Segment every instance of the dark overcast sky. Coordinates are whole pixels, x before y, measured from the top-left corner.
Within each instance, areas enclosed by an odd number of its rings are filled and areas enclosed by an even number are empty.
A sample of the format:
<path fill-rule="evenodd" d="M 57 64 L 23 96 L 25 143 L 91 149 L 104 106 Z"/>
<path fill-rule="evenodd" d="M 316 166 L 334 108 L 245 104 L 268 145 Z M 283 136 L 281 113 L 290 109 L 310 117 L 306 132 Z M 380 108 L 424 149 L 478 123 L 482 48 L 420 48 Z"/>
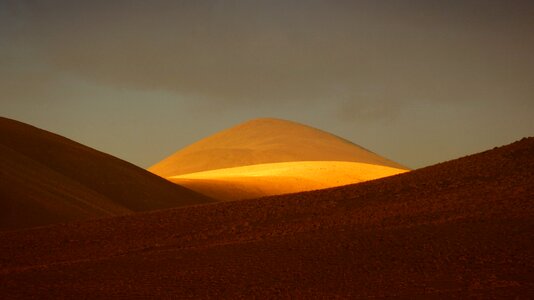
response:
<path fill-rule="evenodd" d="M 304 123 L 336 134 L 403 164 L 416 168 L 505 144 L 534 133 L 534 1 L 440 1 L 432 0 L 410 1 L 261 0 L 251 1 L 50 1 L 0 0 L 0 115 L 20 120 L 57 133 L 144 167 L 150 166 L 176 150 L 217 131 L 256 117 L 276 117 Z"/>

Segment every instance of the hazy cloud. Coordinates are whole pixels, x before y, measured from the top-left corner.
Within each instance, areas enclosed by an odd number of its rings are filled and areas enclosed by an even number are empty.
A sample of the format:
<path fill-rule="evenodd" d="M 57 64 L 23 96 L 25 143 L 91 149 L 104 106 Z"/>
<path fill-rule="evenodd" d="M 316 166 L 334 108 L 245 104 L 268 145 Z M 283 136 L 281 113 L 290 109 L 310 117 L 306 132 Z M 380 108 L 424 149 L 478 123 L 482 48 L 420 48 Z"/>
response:
<path fill-rule="evenodd" d="M 534 74 L 530 50 L 534 47 L 532 20 L 527 13 L 516 8 L 532 9 L 532 5 L 502 2 L 453 2 L 447 6 L 435 1 L 415 1 L 401 5 L 391 0 L 382 3 L 345 1 L 100 1 L 93 2 L 53 1 L 31 2 L 17 6 L 19 30 L 23 48 L 28 43 L 39 50 L 42 61 L 50 66 L 50 72 L 61 72 L 101 83 L 137 89 L 162 89 L 226 105 L 253 105 L 259 101 L 282 103 L 289 101 L 310 102 L 354 103 L 353 107 L 368 106 L 379 100 L 381 106 L 412 101 L 469 101 L 482 100 L 486 90 L 506 91 L 515 89 L 519 95 L 528 95 Z M 506 101 L 516 101 L 520 97 L 512 97 Z"/>
<path fill-rule="evenodd" d="M 534 60 L 531 55 L 534 51 L 534 2 L 494 0 L 450 1 L 425 0 L 399 1 L 274 0 L 266 1 L 207 1 L 136 1 L 0 0 L 0 104 L 19 102 L 63 102 L 92 99 L 99 102 L 133 99 L 139 102 L 176 102 L 160 106 L 184 111 L 179 116 L 226 109 L 228 122 L 237 115 L 255 116 L 266 112 L 275 116 L 298 116 L 320 125 L 344 122 L 361 129 L 363 124 L 379 124 L 367 133 L 370 137 L 379 130 L 388 131 L 390 123 L 412 130 L 407 114 L 415 107 L 423 107 L 428 114 L 440 114 L 445 120 L 455 109 L 441 109 L 450 106 L 455 108 L 468 103 L 469 107 L 495 109 L 509 106 L 534 113 Z M 471 116 L 463 122 L 475 122 L 477 116 Z M 347 128 L 348 138 L 357 129 Z M 532 124 L 522 124 L 523 133 Z M 343 126 L 331 125 L 335 129 Z"/>

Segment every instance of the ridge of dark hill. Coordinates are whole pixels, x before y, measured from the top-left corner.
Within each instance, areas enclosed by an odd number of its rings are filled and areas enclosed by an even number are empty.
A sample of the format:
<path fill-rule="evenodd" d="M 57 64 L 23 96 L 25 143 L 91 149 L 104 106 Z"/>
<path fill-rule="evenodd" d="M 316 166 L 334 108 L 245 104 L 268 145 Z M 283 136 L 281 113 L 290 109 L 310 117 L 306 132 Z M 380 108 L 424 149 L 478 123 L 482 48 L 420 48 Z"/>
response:
<path fill-rule="evenodd" d="M 130 212 L 143 211 L 210 202 L 209 198 L 167 181 L 141 168 L 63 137 L 14 120 L 0 117 L 0 230 L 13 229 L 98 217 L 123 214 Z"/>
<path fill-rule="evenodd" d="M 150 171 L 163 177 L 167 177 L 203 171 L 268 163 L 303 161 L 342 161 L 366 163 L 402 169 L 407 168 L 386 158 L 380 156 L 366 149 L 347 140 L 316 128 L 290 121 L 272 118 L 261 118 L 251 120 L 207 137 L 178 151 L 149 168 Z"/>
<path fill-rule="evenodd" d="M 480 298 L 529 299 L 534 291 L 534 241 L 532 234 L 534 223 L 534 138 L 528 138 L 503 147 L 399 175 L 358 184 L 317 191 L 265 198 L 174 209 L 11 232 L 0 233 L 0 294 L 5 298 L 37 297 L 70 298 L 87 296 L 107 298 L 160 297 L 187 298 L 359 298 Z"/>

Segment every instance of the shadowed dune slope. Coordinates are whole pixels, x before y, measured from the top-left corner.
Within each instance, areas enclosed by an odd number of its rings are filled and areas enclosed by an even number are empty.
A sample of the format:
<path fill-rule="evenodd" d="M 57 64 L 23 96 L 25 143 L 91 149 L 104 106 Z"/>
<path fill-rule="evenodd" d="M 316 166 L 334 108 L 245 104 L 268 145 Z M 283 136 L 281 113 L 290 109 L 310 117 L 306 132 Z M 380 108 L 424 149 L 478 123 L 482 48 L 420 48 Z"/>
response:
<path fill-rule="evenodd" d="M 263 118 L 250 121 L 220 132 L 195 143 L 173 154 L 160 162 L 149 168 L 150 171 L 163 177 L 175 176 L 189 173 L 250 165 L 281 162 L 300 161 L 342 161 L 359 162 L 380 165 L 403 169 L 406 167 L 382 157 L 346 140 L 326 132 L 304 125 L 289 121 L 269 118 Z"/>
<path fill-rule="evenodd" d="M 102 219 L 0 234 L 0 294 L 5 298 L 32 297 L 69 298 L 84 296 L 107 298 L 121 297 L 182 298 L 334 298 L 480 298 L 529 299 L 534 291 L 532 272 L 534 268 L 534 241 L 532 234 L 534 223 L 534 137 L 507 146 L 407 173 L 349 186 L 282 196 L 182 208 Z"/>
<path fill-rule="evenodd" d="M 134 211 L 142 211 L 209 202 L 209 198 L 167 181 L 143 169 L 55 134 L 31 126 L 23 123 L 5 118 L 0 118 L 0 230 L 21 228 L 74 220 L 122 214 Z"/>
<path fill-rule="evenodd" d="M 261 197 L 321 189 L 367 181 L 406 172 L 405 170 L 383 166 L 352 162 L 326 161 L 299 161 L 297 162 L 289 162 L 262 164 L 213 170 L 169 177 L 168 180 L 216 199 L 225 201 L 257 198 Z"/>

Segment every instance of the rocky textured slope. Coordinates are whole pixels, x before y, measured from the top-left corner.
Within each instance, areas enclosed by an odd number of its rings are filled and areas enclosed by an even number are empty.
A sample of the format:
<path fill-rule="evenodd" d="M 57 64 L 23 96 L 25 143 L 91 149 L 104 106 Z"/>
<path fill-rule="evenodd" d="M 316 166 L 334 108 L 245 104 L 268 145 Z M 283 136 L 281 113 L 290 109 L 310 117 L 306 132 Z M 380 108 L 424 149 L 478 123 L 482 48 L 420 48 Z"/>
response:
<path fill-rule="evenodd" d="M 531 232 L 534 227 L 534 137 L 510 145 L 404 174 L 359 184 L 291 195 L 175 209 L 88 221 L 15 232 L 0 233 L 0 294 L 3 298 L 32 297 L 100 297 L 104 298 L 123 297 L 225 298 L 230 299 L 311 297 L 348 298 L 483 298 L 528 299 L 533 293 L 534 243 Z"/>

